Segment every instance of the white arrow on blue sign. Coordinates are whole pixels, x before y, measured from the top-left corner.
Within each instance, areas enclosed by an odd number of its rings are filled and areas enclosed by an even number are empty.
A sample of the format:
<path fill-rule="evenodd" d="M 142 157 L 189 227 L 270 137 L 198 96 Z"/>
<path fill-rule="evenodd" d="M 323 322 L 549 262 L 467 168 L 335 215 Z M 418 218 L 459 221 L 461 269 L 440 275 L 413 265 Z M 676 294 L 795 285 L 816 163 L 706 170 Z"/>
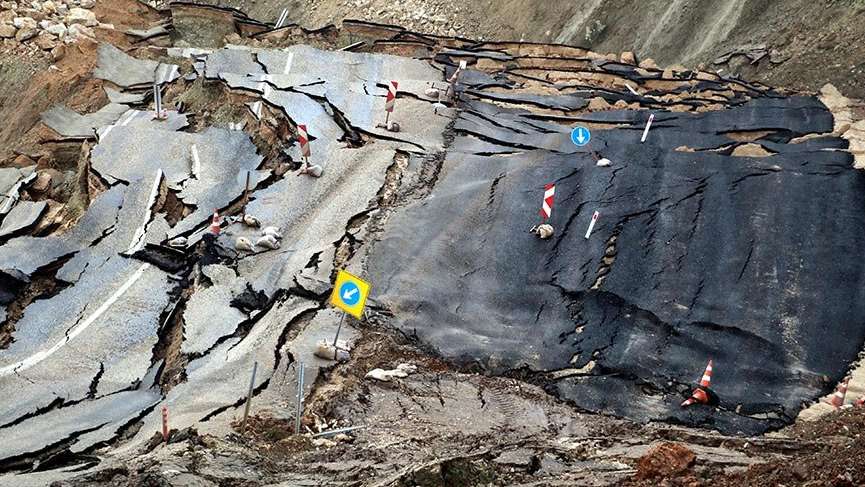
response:
<path fill-rule="evenodd" d="M 572 130 L 571 137 L 572 141 L 576 146 L 581 147 L 587 145 L 591 139 L 591 134 L 588 128 L 578 125 Z"/>
<path fill-rule="evenodd" d="M 346 305 L 353 306 L 358 303 L 360 296 L 360 290 L 355 283 L 349 281 L 344 283 L 341 287 L 339 293 Z"/>

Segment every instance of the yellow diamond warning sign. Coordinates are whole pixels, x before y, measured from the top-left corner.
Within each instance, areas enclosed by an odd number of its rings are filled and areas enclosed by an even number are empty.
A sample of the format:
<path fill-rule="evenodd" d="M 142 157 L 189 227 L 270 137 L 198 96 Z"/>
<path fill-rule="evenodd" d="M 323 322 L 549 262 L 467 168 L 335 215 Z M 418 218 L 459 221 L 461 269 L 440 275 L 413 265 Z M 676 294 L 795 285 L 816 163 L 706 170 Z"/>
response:
<path fill-rule="evenodd" d="M 330 300 L 331 304 L 359 319 L 362 317 L 362 313 L 369 293 L 370 285 L 363 280 L 341 269 L 338 274 Z"/>

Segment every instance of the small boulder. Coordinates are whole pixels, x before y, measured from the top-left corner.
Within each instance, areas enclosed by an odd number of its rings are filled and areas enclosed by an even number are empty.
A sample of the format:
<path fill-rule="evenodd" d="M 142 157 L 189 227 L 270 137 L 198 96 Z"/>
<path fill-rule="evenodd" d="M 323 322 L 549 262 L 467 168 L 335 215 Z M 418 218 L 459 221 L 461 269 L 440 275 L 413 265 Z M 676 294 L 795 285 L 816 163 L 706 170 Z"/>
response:
<path fill-rule="evenodd" d="M 258 239 L 255 244 L 256 246 L 266 248 L 272 250 L 276 250 L 280 248 L 280 243 L 276 238 L 271 235 L 265 235 Z"/>
<path fill-rule="evenodd" d="M 541 239 L 549 239 L 554 233 L 554 229 L 551 225 L 547 224 L 542 224 L 533 227 L 529 232 L 535 234 Z"/>
<path fill-rule="evenodd" d="M 636 59 L 636 57 L 634 53 L 630 51 L 625 51 L 621 53 L 620 60 L 621 62 L 626 64 L 635 65 L 637 64 Z"/>
<path fill-rule="evenodd" d="M 175 248 L 183 248 L 187 246 L 188 241 L 186 237 L 181 236 L 173 239 L 168 242 L 168 246 Z"/>
<path fill-rule="evenodd" d="M 42 3 L 41 8 L 42 11 L 49 14 L 53 14 L 57 13 L 57 7 L 55 3 L 51 0 L 46 0 L 46 1 Z"/>
<path fill-rule="evenodd" d="M 38 26 L 37 21 L 30 17 L 17 17 L 13 19 L 13 25 L 18 29 L 25 29 L 23 28 L 36 29 Z"/>
<path fill-rule="evenodd" d="M 14 10 L 6 10 L 4 11 L 0 11 L 0 24 L 7 23 L 11 24 L 18 15 Z"/>
<path fill-rule="evenodd" d="M 261 226 L 261 224 L 259 220 L 255 217 L 251 215 L 247 214 L 243 215 L 242 220 L 243 224 L 250 227 L 257 228 Z"/>
<path fill-rule="evenodd" d="M 19 154 L 12 163 L 12 167 L 16 167 L 21 168 L 27 167 L 37 164 L 34 160 L 27 156 L 23 154 Z"/>
<path fill-rule="evenodd" d="M 253 244 L 249 238 L 243 237 L 238 237 L 235 242 L 235 249 L 241 251 L 248 251 L 250 252 L 254 250 Z"/>
<path fill-rule="evenodd" d="M 658 69 L 658 65 L 652 58 L 648 58 L 639 63 L 639 67 L 643 68 L 644 69 Z"/>
<path fill-rule="evenodd" d="M 79 24 L 73 24 L 68 27 L 67 34 L 66 38 L 67 42 L 74 42 L 83 38 L 88 38 L 92 39 L 96 37 L 92 29 L 83 25 Z"/>
<path fill-rule="evenodd" d="M 52 58 L 54 62 L 58 62 L 64 58 L 66 53 L 66 49 L 64 45 L 60 44 L 55 47 L 51 52 Z"/>
<path fill-rule="evenodd" d="M 651 449 L 643 456 L 639 459 L 636 478 L 642 480 L 656 478 L 665 478 L 675 476 L 680 476 L 689 469 L 696 459 L 696 455 L 694 452 L 682 445 L 674 443 L 663 443 Z"/>
<path fill-rule="evenodd" d="M 52 177 L 50 173 L 46 171 L 39 171 L 35 180 L 31 183 L 30 188 L 33 192 L 38 193 L 44 193 L 51 188 Z"/>
<path fill-rule="evenodd" d="M 319 178 L 323 173 L 323 168 L 319 165 L 314 164 L 302 167 L 298 174 L 299 175 L 304 175 L 302 174 L 308 175 L 312 177 Z"/>
<path fill-rule="evenodd" d="M 589 102 L 587 108 L 593 111 L 601 111 L 610 109 L 610 105 L 604 98 L 600 97 L 593 97 Z"/>
<path fill-rule="evenodd" d="M 12 38 L 15 37 L 17 30 L 13 25 L 4 24 L 0 24 L 0 39 Z"/>
<path fill-rule="evenodd" d="M 278 240 L 282 240 L 283 236 L 280 232 L 279 228 L 274 226 L 268 226 L 261 230 L 261 235 L 266 236 L 272 236 Z"/>
<path fill-rule="evenodd" d="M 40 49 L 45 50 L 51 50 L 56 47 L 57 43 L 53 35 L 47 32 L 43 32 L 37 36 L 35 43 Z"/>
<path fill-rule="evenodd" d="M 77 24 L 83 25 L 89 27 L 93 27 L 99 24 L 95 14 L 91 11 L 81 8 L 76 7 L 69 10 L 69 11 L 65 18 L 65 22 L 70 25 Z"/>
<path fill-rule="evenodd" d="M 44 30 L 49 33 L 61 39 L 65 37 L 67 33 L 67 29 L 66 25 L 62 23 L 58 23 L 51 26 Z"/>
<path fill-rule="evenodd" d="M 18 30 L 15 35 L 15 39 L 20 42 L 26 41 L 36 37 L 39 32 L 37 28 L 30 28 L 26 27 Z"/>
<path fill-rule="evenodd" d="M 597 167 L 608 167 L 612 164 L 610 160 L 606 158 L 601 158 L 603 159 L 598 160 L 596 164 Z"/>
<path fill-rule="evenodd" d="M 81 8 L 90 9 L 94 7 L 96 3 L 96 0 L 79 0 L 79 4 Z"/>

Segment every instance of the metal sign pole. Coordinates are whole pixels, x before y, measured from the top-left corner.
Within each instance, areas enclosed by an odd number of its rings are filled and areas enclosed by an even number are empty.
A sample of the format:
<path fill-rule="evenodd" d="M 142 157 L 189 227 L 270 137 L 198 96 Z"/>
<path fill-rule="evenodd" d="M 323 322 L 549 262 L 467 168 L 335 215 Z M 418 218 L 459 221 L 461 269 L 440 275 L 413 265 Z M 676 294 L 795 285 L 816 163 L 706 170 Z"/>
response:
<path fill-rule="evenodd" d="M 251 405 L 252 398 L 254 389 L 255 379 L 258 364 L 257 361 L 254 364 L 252 375 L 249 388 L 248 395 L 244 411 L 241 429 L 241 433 L 245 432 L 248 417 Z"/>
<path fill-rule="evenodd" d="M 250 175 L 251 171 L 247 171 L 246 176 L 244 193 L 243 216 L 246 217 L 246 212 L 247 206 L 249 202 L 249 193 L 250 179 Z"/>
<path fill-rule="evenodd" d="M 295 434 L 300 434 L 301 422 L 301 418 L 303 409 L 304 374 L 304 364 L 299 362 L 298 367 L 297 392 L 297 398 L 295 422 Z"/>
<path fill-rule="evenodd" d="M 334 360 L 337 360 L 338 353 L 338 349 L 337 342 L 346 313 L 344 311 L 339 322 L 338 329 L 337 329 L 333 343 L 334 351 Z"/>

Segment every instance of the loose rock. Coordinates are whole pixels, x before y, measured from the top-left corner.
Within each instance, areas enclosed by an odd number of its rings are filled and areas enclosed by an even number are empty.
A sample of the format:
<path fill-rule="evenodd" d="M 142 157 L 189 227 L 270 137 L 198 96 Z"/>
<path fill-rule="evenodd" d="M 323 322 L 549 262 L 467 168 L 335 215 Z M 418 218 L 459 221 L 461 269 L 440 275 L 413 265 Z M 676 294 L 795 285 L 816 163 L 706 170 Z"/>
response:
<path fill-rule="evenodd" d="M 43 50 L 52 50 L 57 45 L 53 35 L 46 32 L 44 32 L 37 37 L 35 42 L 38 47 Z"/>
<path fill-rule="evenodd" d="M 15 37 L 17 30 L 14 26 L 6 24 L 0 24 L 0 38 L 11 38 Z"/>
<path fill-rule="evenodd" d="M 15 39 L 20 42 L 23 42 L 31 39 L 37 36 L 38 32 L 38 29 L 25 27 L 18 30 L 15 35 Z"/>
<path fill-rule="evenodd" d="M 268 249 L 275 250 L 280 248 L 280 244 L 278 240 L 274 236 L 270 235 L 265 235 L 256 241 L 255 245 L 259 247 L 263 247 Z"/>
<path fill-rule="evenodd" d="M 67 24 L 81 24 L 89 27 L 93 27 L 99 24 L 95 14 L 91 11 L 81 8 L 72 8 L 66 16 L 65 20 Z"/>
<path fill-rule="evenodd" d="M 637 479 L 664 478 L 679 474 L 685 471 L 693 464 L 696 459 L 696 454 L 692 451 L 684 446 L 674 443 L 663 443 L 648 451 L 644 456 L 640 458 L 637 468 Z"/>
<path fill-rule="evenodd" d="M 96 37 L 92 29 L 83 25 L 77 24 L 73 24 L 68 27 L 67 36 L 67 42 L 74 42 L 82 38 L 88 38 L 92 39 Z"/>

